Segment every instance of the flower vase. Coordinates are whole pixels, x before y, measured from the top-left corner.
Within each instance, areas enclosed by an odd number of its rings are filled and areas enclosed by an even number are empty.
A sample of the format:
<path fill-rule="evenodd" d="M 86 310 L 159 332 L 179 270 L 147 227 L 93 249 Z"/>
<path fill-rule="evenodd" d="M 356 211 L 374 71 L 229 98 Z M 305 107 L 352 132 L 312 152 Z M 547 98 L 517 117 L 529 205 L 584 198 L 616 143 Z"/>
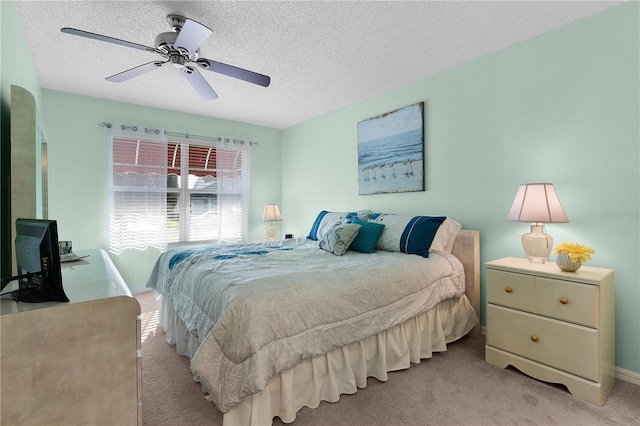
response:
<path fill-rule="evenodd" d="M 570 272 L 574 272 L 578 270 L 581 266 L 581 261 L 579 260 L 573 262 L 568 255 L 560 252 L 557 256 L 556 261 L 557 266 L 563 271 Z"/>

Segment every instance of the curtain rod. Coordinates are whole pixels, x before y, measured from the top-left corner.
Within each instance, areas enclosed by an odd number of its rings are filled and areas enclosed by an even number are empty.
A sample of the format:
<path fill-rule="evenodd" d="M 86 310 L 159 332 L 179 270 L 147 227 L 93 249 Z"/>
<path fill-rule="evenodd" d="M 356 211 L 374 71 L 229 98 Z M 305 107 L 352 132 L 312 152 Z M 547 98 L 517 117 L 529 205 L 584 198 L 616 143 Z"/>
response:
<path fill-rule="evenodd" d="M 190 139 L 209 140 L 209 141 L 239 144 L 241 145 L 246 144 L 244 140 L 233 139 L 227 138 L 196 135 L 191 135 L 187 133 L 183 133 L 167 131 L 165 129 L 164 134 L 167 136 L 181 137 L 183 138 Z M 159 134 L 161 130 L 157 129 L 153 129 L 144 127 L 144 133 L 150 133 Z M 137 132 L 138 130 L 137 126 L 133 126 L 121 125 L 121 129 L 124 130 L 128 129 Z M 99 126 L 108 128 L 112 128 L 112 124 L 108 122 L 100 122 Z M 250 146 L 259 145 L 259 143 L 255 141 L 249 141 L 248 143 Z"/>

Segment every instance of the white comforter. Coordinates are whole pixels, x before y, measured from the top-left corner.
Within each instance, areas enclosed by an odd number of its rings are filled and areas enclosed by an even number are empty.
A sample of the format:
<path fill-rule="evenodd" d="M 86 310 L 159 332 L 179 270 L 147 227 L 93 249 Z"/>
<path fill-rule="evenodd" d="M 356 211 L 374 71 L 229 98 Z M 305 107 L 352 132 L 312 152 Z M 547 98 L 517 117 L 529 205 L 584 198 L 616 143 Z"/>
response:
<path fill-rule="evenodd" d="M 202 343 L 192 361 L 192 370 L 221 411 L 225 413 L 244 397 L 258 392 L 265 387 L 271 377 L 291 367 L 301 360 L 313 357 L 388 329 L 435 306 L 440 301 L 464 294 L 464 273 L 461 263 L 451 254 L 436 251 L 426 259 L 416 255 L 383 251 L 368 255 L 351 251 L 340 257 L 319 249 L 318 242 L 302 239 L 281 242 L 219 247 L 196 247 L 172 249 L 164 253 L 157 262 L 147 285 L 167 297 L 186 326 Z"/>

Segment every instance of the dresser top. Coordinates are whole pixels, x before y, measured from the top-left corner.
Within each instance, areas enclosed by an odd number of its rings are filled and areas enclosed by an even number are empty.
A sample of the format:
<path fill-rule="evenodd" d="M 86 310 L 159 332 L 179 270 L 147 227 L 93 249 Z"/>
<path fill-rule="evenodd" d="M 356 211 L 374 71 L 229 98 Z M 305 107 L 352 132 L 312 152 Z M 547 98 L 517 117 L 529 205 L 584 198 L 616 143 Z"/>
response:
<path fill-rule="evenodd" d="M 552 261 L 542 264 L 532 263 L 526 258 L 507 257 L 484 263 L 486 268 L 505 271 L 552 278 L 583 283 L 594 284 L 599 284 L 609 276 L 614 277 L 614 270 L 610 269 L 586 266 L 583 264 L 579 270 L 575 272 L 567 272 L 560 270 L 556 263 Z"/>
<path fill-rule="evenodd" d="M 17 302 L 4 298 L 0 302 L 0 311 L 2 315 L 38 309 L 62 306 L 69 304 L 120 296 L 132 297 L 131 292 L 104 250 L 95 249 L 91 250 L 80 250 L 74 253 L 83 258 L 76 261 L 62 263 L 61 268 L 64 291 L 70 302 L 55 302 L 35 303 Z M 5 288 L 6 292 L 19 288 L 15 281 Z"/>

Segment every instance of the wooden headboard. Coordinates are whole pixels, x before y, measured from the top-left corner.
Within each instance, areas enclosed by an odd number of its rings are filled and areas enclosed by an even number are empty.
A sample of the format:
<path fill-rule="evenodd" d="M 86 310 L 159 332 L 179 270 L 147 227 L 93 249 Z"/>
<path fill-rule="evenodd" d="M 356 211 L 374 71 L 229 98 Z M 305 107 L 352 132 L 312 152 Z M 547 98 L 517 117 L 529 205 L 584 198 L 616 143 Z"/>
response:
<path fill-rule="evenodd" d="M 451 253 L 458 258 L 463 265 L 465 274 L 465 292 L 474 309 L 479 321 L 481 317 L 480 302 L 480 275 L 479 230 L 468 230 L 462 229 L 458 234 Z M 480 325 L 478 324 L 471 333 L 476 336 L 480 334 Z"/>

